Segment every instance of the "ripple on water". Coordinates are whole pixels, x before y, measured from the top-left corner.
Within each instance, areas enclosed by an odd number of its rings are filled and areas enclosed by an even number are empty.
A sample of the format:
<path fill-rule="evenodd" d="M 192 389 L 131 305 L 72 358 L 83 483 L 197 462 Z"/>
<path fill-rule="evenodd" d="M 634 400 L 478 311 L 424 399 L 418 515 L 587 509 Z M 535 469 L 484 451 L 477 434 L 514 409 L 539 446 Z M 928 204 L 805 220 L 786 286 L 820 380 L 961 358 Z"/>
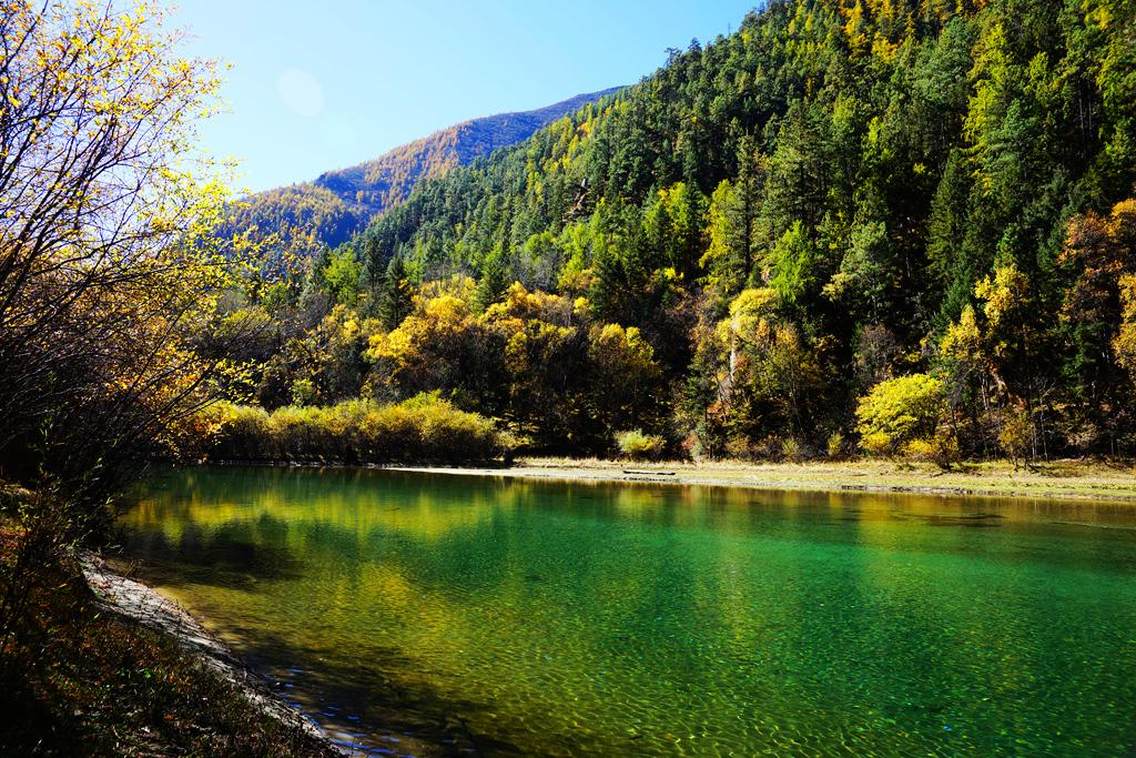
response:
<path fill-rule="evenodd" d="M 1061 515 L 1007 502 L 918 497 L 793 494 L 509 482 L 373 472 L 196 471 L 191 480 L 176 472 L 124 518 L 131 550 L 161 571 L 161 582 L 224 632 L 293 699 L 346 743 L 360 743 L 375 754 L 430 753 L 668 755 L 998 755 L 1123 754 L 1132 747 L 1136 702 L 1136 514 L 1107 511 L 1069 518 L 1109 529 L 1058 524 Z"/>

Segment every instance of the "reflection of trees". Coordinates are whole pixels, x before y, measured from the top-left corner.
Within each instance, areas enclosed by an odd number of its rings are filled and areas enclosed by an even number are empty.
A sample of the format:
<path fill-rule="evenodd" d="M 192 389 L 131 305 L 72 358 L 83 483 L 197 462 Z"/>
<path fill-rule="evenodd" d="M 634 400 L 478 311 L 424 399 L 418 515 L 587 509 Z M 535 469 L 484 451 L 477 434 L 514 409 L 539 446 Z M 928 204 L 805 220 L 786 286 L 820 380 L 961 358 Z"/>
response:
<path fill-rule="evenodd" d="M 1075 608 L 1095 608 L 1096 618 L 1136 617 L 1134 590 L 1123 586 L 1124 538 L 1068 539 L 1009 504 L 993 529 L 965 526 L 990 511 L 991 502 L 876 495 L 791 494 L 710 488 L 625 487 L 355 473 L 256 472 L 246 481 L 225 472 L 215 483 L 199 471 L 189 504 L 154 500 L 137 514 L 140 552 L 203 555 L 249 580 L 202 581 L 204 559 L 185 568 L 192 605 L 211 618 L 251 631 L 269 629 L 320 669 L 342 671 L 353 687 L 377 671 L 411 691 L 424 687 L 467 717 L 472 729 L 492 732 L 524 747 L 536 722 L 544 735 L 573 733 L 572 721 L 620 725 L 618 738 L 597 728 L 594 747 L 611 749 L 610 739 L 628 739 L 619 718 L 633 718 L 644 737 L 630 751 L 663 734 L 726 733 L 741 753 L 780 732 L 819 746 L 850 736 L 902 750 L 939 743 L 946 722 L 986 747 L 999 745 L 998 722 L 1011 716 L 1023 732 L 1042 733 L 1034 721 L 1047 710 L 1086 725 L 1088 717 L 1066 713 L 1071 703 L 1097 702 L 1095 691 L 1131 691 L 1098 661 L 1121 657 L 1108 625 L 1081 624 Z M 495 707 L 493 719 L 461 703 L 471 691 Z M 1069 578 L 1082 575 L 1098 584 L 1082 587 Z M 180 523 L 168 540 L 164 518 Z M 394 662 L 382 651 L 400 651 L 406 661 Z"/>

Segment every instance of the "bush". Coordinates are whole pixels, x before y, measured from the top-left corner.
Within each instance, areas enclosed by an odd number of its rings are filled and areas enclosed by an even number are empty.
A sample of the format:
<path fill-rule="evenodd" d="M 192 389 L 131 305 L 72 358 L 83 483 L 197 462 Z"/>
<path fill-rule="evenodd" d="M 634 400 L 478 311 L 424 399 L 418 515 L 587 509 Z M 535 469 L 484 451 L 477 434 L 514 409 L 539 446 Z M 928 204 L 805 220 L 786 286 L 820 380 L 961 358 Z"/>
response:
<path fill-rule="evenodd" d="M 875 385 L 866 396 L 860 399 L 856 412 L 862 448 L 871 455 L 892 454 L 901 450 L 911 441 L 934 436 L 944 410 L 942 381 L 926 374 L 914 374 L 881 382 Z"/>
<path fill-rule="evenodd" d="M 726 441 L 724 448 L 725 455 L 728 459 L 737 460 L 752 460 L 757 458 L 755 447 L 747 437 L 735 434 L 730 436 Z"/>
<path fill-rule="evenodd" d="M 786 461 L 796 463 L 801 461 L 805 458 L 804 450 L 800 442 L 792 438 L 786 438 L 781 444 L 781 456 Z"/>
<path fill-rule="evenodd" d="M 298 379 L 292 383 L 291 390 L 291 400 L 293 405 L 302 406 L 311 404 L 315 398 L 316 390 L 313 382 L 309 379 Z"/>
<path fill-rule="evenodd" d="M 871 432 L 873 433 L 863 434 L 860 441 L 860 446 L 862 450 L 870 456 L 876 457 L 880 457 L 888 455 L 893 451 L 893 440 L 888 434 L 880 432 Z"/>
<path fill-rule="evenodd" d="M 1017 469 L 1030 456 L 1034 430 L 1032 419 L 1025 410 L 1012 409 L 1007 411 L 1000 421 L 998 435 L 998 443 L 1002 450 L 1010 459 Z"/>
<path fill-rule="evenodd" d="M 911 461 L 924 462 L 932 462 L 935 457 L 935 446 L 932 440 L 924 438 L 919 438 L 908 441 L 904 446 L 902 453 L 903 458 Z"/>
<path fill-rule="evenodd" d="M 902 451 L 903 457 L 908 460 L 933 463 L 945 470 L 950 469 L 960 458 L 959 448 L 956 436 L 948 429 L 942 427 L 931 437 L 913 439 L 906 443 Z"/>
<path fill-rule="evenodd" d="M 662 456 L 665 445 L 665 441 L 661 436 L 644 434 L 640 429 L 616 433 L 616 443 L 622 455 L 632 460 L 655 460 Z"/>
<path fill-rule="evenodd" d="M 253 458 L 262 458 L 260 451 L 267 437 L 268 414 L 261 408 L 237 405 L 226 402 L 217 402 L 198 414 L 199 422 L 195 425 L 202 435 L 199 454 L 221 460 L 242 457 L 242 451 L 255 451 Z"/>
<path fill-rule="evenodd" d="M 837 431 L 830 435 L 827 440 L 826 447 L 826 453 L 828 458 L 835 460 L 841 460 L 847 455 L 847 441 L 843 433 Z"/>
<path fill-rule="evenodd" d="M 371 463 L 436 461 L 455 462 L 490 460 L 506 453 L 509 446 L 507 438 L 498 433 L 492 421 L 480 415 L 459 410 L 436 394 L 426 394 L 395 404 L 380 405 L 366 400 L 353 400 L 326 407 L 287 407 L 268 413 L 261 409 L 224 403 L 215 405 L 206 411 L 214 430 L 206 442 L 206 458 L 214 460 L 332 462 L 337 463 Z"/>

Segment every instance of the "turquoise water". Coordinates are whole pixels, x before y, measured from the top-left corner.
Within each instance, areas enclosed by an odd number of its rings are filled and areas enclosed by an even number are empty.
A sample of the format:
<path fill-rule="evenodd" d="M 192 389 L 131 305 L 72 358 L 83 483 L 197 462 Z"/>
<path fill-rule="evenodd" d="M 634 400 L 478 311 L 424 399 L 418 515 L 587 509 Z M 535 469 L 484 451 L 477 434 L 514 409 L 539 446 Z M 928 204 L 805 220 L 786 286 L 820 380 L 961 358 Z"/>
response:
<path fill-rule="evenodd" d="M 296 702 L 340 739 L 378 753 L 754 755 L 1123 755 L 1136 750 L 1136 507 L 1129 504 L 1049 504 L 1017 500 L 767 492 L 692 487 L 568 484 L 374 471 L 193 468 L 158 476 L 123 520 L 127 554 L 141 560 L 142 573 L 203 618 Z"/>

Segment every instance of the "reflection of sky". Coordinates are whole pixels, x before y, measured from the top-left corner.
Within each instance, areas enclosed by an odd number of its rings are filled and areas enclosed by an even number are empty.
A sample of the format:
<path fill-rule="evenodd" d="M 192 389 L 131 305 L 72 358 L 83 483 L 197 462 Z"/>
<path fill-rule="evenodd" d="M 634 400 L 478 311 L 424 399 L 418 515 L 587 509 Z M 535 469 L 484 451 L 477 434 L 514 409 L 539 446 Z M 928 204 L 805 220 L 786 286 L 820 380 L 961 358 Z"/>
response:
<path fill-rule="evenodd" d="M 567 485 L 367 472 L 225 471 L 177 474 L 127 518 L 135 550 L 167 565 L 160 578 L 178 597 L 277 667 L 295 664 L 308 673 L 293 682 L 309 701 L 351 709 L 364 725 L 392 724 L 392 708 L 435 723 L 437 712 L 458 713 L 475 732 L 534 752 L 573 744 L 576 750 L 608 753 L 775 749 L 824 751 L 841 743 L 891 753 L 924 750 L 989 753 L 1000 748 L 1054 752 L 1057 722 L 1064 740 L 1092 736 L 1095 745 L 1120 745 L 1126 721 L 1108 715 L 1136 700 L 1136 664 L 1130 630 L 1136 627 L 1136 536 L 1131 509 L 1077 505 L 1056 511 L 1029 503 L 682 488 Z M 1069 527 L 1052 521 L 1091 519 L 1111 528 Z"/>

